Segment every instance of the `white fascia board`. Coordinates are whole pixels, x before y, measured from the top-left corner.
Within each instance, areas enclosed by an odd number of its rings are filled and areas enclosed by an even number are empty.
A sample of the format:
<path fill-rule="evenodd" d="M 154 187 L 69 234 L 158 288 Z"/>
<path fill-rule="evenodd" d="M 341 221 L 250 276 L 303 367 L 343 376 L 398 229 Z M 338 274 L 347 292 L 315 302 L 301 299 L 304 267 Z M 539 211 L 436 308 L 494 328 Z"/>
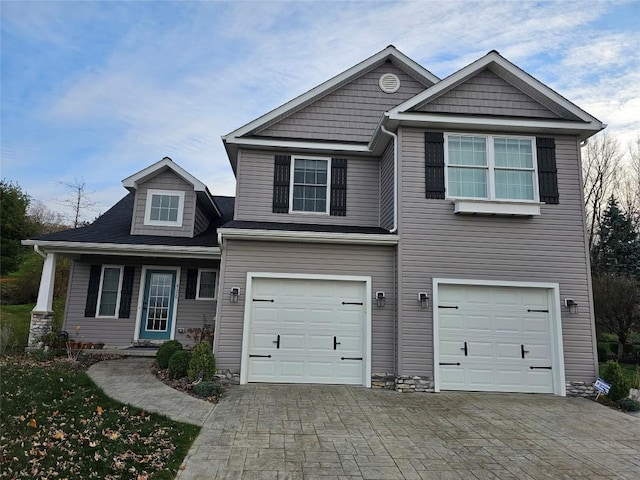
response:
<path fill-rule="evenodd" d="M 280 241 L 310 243 L 328 243 L 351 244 L 374 245 L 394 245 L 398 243 L 398 236 L 389 234 L 363 234 L 351 233 L 296 231 L 284 231 L 276 230 L 221 228 L 218 231 L 223 239 L 234 239 L 269 241 Z"/>
<path fill-rule="evenodd" d="M 263 138 L 233 138 L 224 140 L 226 143 L 244 146 L 284 149 L 333 151 L 347 152 L 352 153 L 367 154 L 371 153 L 367 145 L 347 144 L 343 143 L 325 142 L 301 141 L 287 141 Z"/>
<path fill-rule="evenodd" d="M 425 79 L 435 83 L 440 82 L 439 78 L 400 52 L 394 47 L 390 45 L 383 50 L 312 89 L 275 109 L 243 126 L 223 136 L 223 141 L 229 141 L 235 138 L 240 137 L 307 102 L 320 97 L 338 85 L 356 76 L 361 72 L 366 70 L 377 63 L 389 59 L 403 65 Z"/>
<path fill-rule="evenodd" d="M 598 124 L 600 129 L 605 128 L 601 122 L 562 96 L 498 54 L 492 51 L 483 57 L 457 71 L 438 83 L 403 103 L 392 109 L 390 113 L 404 112 L 416 106 L 437 96 L 463 82 L 477 73 L 494 63 L 498 65 L 551 100 L 589 124 Z"/>
<path fill-rule="evenodd" d="M 190 246 L 179 246 L 136 244 L 96 243 L 83 242 L 53 241 L 23 240 L 22 245 L 33 246 L 37 245 L 40 249 L 46 252 L 50 252 L 70 254 L 93 254 L 127 256 L 156 256 L 182 258 L 201 258 L 208 259 L 220 257 L 220 247 Z"/>
<path fill-rule="evenodd" d="M 405 122 L 417 124 L 436 124 L 465 127 L 469 126 L 481 128 L 494 126 L 503 128 L 514 127 L 525 129 L 537 128 L 541 129 L 562 130 L 582 131 L 589 132 L 599 131 L 603 128 L 601 123 L 597 122 L 585 123 L 566 120 L 541 120 L 521 119 L 494 117 L 474 117 L 461 115 L 435 114 L 416 112 L 391 112 L 384 116 L 391 121 Z"/>

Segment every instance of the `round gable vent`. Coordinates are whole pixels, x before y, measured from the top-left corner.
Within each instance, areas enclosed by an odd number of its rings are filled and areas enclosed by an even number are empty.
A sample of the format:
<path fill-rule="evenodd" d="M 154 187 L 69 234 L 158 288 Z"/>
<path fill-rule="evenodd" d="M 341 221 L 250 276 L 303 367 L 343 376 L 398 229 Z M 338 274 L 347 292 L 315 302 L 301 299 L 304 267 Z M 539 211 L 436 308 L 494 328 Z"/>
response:
<path fill-rule="evenodd" d="M 380 77 L 379 82 L 379 86 L 383 92 L 390 94 L 397 92 L 400 87 L 400 80 L 395 74 L 391 73 L 385 73 Z"/>

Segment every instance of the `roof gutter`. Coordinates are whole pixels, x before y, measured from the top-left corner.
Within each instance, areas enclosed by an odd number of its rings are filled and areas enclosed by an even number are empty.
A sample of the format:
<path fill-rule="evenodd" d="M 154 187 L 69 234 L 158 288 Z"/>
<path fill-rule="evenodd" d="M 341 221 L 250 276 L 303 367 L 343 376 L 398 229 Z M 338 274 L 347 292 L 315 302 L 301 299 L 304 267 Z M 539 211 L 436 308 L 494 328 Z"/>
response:
<path fill-rule="evenodd" d="M 398 243 L 398 235 L 381 234 L 342 233 L 332 232 L 290 231 L 258 229 L 220 228 L 219 231 L 222 239 L 234 238 L 243 240 L 293 242 L 312 243 L 358 244 L 367 245 L 394 245 Z"/>
<path fill-rule="evenodd" d="M 394 148 L 393 158 L 394 166 L 394 194 L 393 213 L 394 211 L 393 220 L 393 226 L 389 233 L 396 233 L 398 228 L 398 138 L 396 134 L 386 129 L 384 125 L 381 122 L 380 127 L 381 131 L 393 138 Z"/>
<path fill-rule="evenodd" d="M 34 247 L 34 251 L 40 256 L 45 259 L 47 258 L 47 255 L 43 252 L 41 250 L 37 244 L 34 244 L 33 247 Z"/>
<path fill-rule="evenodd" d="M 205 259 L 218 258 L 220 255 L 220 247 L 193 246 L 178 246 L 139 244 L 93 243 L 86 242 L 52 241 L 23 240 L 22 245 L 34 246 L 35 252 L 42 256 L 44 250 L 58 253 L 71 254 L 91 254 L 106 255 L 129 256 L 159 256 L 173 258 L 198 258 Z"/>

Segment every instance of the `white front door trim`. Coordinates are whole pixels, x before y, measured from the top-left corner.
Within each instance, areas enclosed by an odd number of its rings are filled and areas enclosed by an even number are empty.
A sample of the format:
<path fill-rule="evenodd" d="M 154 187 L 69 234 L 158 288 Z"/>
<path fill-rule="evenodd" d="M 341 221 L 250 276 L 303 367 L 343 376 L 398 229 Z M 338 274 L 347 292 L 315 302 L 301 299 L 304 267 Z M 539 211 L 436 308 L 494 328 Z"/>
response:
<path fill-rule="evenodd" d="M 172 315 L 173 319 L 171 329 L 170 339 L 173 340 L 175 337 L 175 331 L 177 320 L 177 311 L 179 298 L 181 267 L 154 265 L 143 265 L 142 268 L 139 285 L 139 292 L 136 313 L 136 319 L 134 335 L 134 342 L 139 342 L 139 337 L 140 327 L 142 319 L 142 308 L 144 301 L 145 286 L 147 270 L 166 270 L 175 271 L 176 275 L 176 282 L 174 292 L 174 298 Z"/>
<path fill-rule="evenodd" d="M 364 306 L 365 310 L 364 367 L 364 374 L 363 385 L 369 388 L 371 387 L 371 300 L 372 296 L 371 283 L 371 277 L 363 276 L 348 276 L 336 275 L 314 274 L 273 273 L 271 272 L 247 272 L 245 303 L 244 310 L 240 380 L 240 384 L 246 384 L 248 379 L 248 363 L 251 314 L 252 285 L 254 278 L 292 279 L 311 280 L 325 280 L 344 281 L 363 282 L 365 285 L 365 297 Z"/>
<path fill-rule="evenodd" d="M 440 392 L 440 376 L 439 365 L 440 349 L 438 304 L 439 300 L 438 293 L 440 285 L 461 285 L 507 287 L 548 289 L 551 324 L 551 350 L 553 369 L 553 389 L 555 395 L 566 396 L 565 373 L 560 305 L 559 284 L 555 283 L 528 282 L 510 281 L 478 280 L 454 279 L 433 278 L 433 300 L 432 304 L 433 312 L 433 356 L 434 392 Z"/>

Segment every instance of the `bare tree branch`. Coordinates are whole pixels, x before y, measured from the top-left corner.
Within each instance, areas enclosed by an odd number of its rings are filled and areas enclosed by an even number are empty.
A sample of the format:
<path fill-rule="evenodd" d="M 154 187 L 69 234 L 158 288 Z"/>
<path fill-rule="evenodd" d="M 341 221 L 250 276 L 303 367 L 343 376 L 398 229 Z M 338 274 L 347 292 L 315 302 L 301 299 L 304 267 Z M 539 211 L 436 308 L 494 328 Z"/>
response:
<path fill-rule="evenodd" d="M 71 212 L 70 216 L 73 224 L 73 228 L 76 228 L 83 223 L 82 218 L 86 211 L 95 212 L 95 207 L 98 203 L 94 201 L 89 196 L 95 192 L 88 192 L 86 188 L 86 182 L 82 179 L 74 178 L 74 181 L 61 181 L 56 183 L 64 187 L 68 192 L 69 198 L 54 201 Z"/>

